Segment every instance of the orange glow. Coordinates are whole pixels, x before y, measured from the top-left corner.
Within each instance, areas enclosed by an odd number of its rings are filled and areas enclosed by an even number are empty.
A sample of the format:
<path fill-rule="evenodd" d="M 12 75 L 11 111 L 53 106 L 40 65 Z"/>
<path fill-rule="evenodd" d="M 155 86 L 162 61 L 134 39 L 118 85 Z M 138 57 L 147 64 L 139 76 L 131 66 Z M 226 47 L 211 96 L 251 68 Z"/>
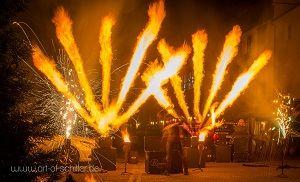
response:
<path fill-rule="evenodd" d="M 251 81 L 260 70 L 266 65 L 268 61 L 271 57 L 271 51 L 266 51 L 262 53 L 254 62 L 248 70 L 248 71 L 240 75 L 235 82 L 232 87 L 231 91 L 227 94 L 225 98 L 221 103 L 216 111 L 216 117 L 222 114 L 227 107 L 231 106 L 231 105 L 247 87 Z"/>
<path fill-rule="evenodd" d="M 241 30 L 239 26 L 234 26 L 232 30 L 226 36 L 222 51 L 218 58 L 207 100 L 204 105 L 202 116 L 200 112 L 201 88 L 204 75 L 204 53 L 208 42 L 206 32 L 200 29 L 192 35 L 193 57 L 194 89 L 193 116 L 190 115 L 188 106 L 185 100 L 185 94 L 182 88 L 182 80 L 178 73 L 186 62 L 191 51 L 190 47 L 184 43 L 180 48 L 175 49 L 167 44 L 163 38 L 158 44 L 157 49 L 161 56 L 163 64 L 159 64 L 157 60 L 151 63 L 142 75 L 142 80 L 145 82 L 146 86 L 132 103 L 126 106 L 124 111 L 120 112 L 129 91 L 133 85 L 136 77 L 149 47 L 156 39 L 166 14 L 164 7 L 164 0 L 158 0 L 148 7 L 148 21 L 145 27 L 140 33 L 138 37 L 130 60 L 128 69 L 121 84 L 117 98 L 110 99 L 110 91 L 111 69 L 113 57 L 111 36 L 113 27 L 115 22 L 113 18 L 109 16 L 103 18 L 99 33 L 99 38 L 100 50 L 99 61 L 102 67 L 102 97 L 103 111 L 100 104 L 96 102 L 93 92 L 86 75 L 83 67 L 84 63 L 79 52 L 77 45 L 73 36 L 72 21 L 65 10 L 62 8 L 58 8 L 52 21 L 55 24 L 57 37 L 67 53 L 75 69 L 80 86 L 85 96 L 85 102 L 81 106 L 76 97 L 72 94 L 62 76 L 56 68 L 53 60 L 43 54 L 39 48 L 34 46 L 33 57 L 34 66 L 41 71 L 51 82 L 59 92 L 71 102 L 76 110 L 88 124 L 94 128 L 102 135 L 108 135 L 110 131 L 117 129 L 131 118 L 147 100 L 152 95 L 157 101 L 159 105 L 175 118 L 180 118 L 176 111 L 164 85 L 170 80 L 172 86 L 177 100 L 181 110 L 188 121 L 196 120 L 203 123 L 203 127 L 199 137 L 199 141 L 204 140 L 208 130 L 221 126 L 223 122 L 217 122 L 217 118 L 234 102 L 245 89 L 258 72 L 266 65 L 271 56 L 271 51 L 264 51 L 246 72 L 241 74 L 234 83 L 231 90 L 218 107 L 213 103 L 216 96 L 222 85 L 226 72 L 227 68 L 237 53 L 241 35 Z M 207 125 L 204 125 L 206 117 L 209 111 L 211 116 L 208 120 Z M 130 141 L 128 135 L 128 140 L 124 137 L 124 141 Z"/>
<path fill-rule="evenodd" d="M 190 116 L 188 111 L 188 107 L 185 101 L 185 97 L 184 93 L 182 89 L 182 80 L 179 75 L 175 75 L 170 78 L 172 87 L 173 87 L 174 91 L 180 107 L 183 111 L 186 118 L 189 118 Z M 168 45 L 164 39 L 160 41 L 158 45 L 158 50 L 162 56 L 162 59 L 165 64 L 167 62 L 174 51 L 174 49 Z M 155 98 L 159 101 L 161 99 L 157 99 L 157 97 Z M 186 57 L 185 62 L 187 58 L 188 57 Z"/>
<path fill-rule="evenodd" d="M 213 104 L 211 108 L 210 109 L 211 119 L 211 123 L 212 127 L 214 127 L 216 123 L 216 117 L 215 110 L 216 104 Z"/>
<path fill-rule="evenodd" d="M 124 143 L 125 142 L 126 143 L 130 143 L 131 142 L 130 139 L 129 132 L 128 134 L 127 127 L 126 129 L 121 131 Z"/>
<path fill-rule="evenodd" d="M 134 53 L 130 61 L 130 65 L 124 78 L 117 102 L 117 106 L 119 109 L 125 100 L 127 94 L 133 83 L 138 71 L 144 57 L 148 48 L 154 40 L 155 40 L 160 28 L 162 22 L 165 16 L 164 4 L 164 0 L 159 0 L 158 2 L 154 3 L 149 7 L 148 12 L 149 20 L 146 26 L 146 27 L 140 35 L 139 35 L 135 49 L 134 48 Z"/>
<path fill-rule="evenodd" d="M 104 109 L 108 107 L 109 103 L 110 83 L 110 76 L 113 53 L 112 55 L 111 36 L 112 33 L 111 30 L 114 24 L 114 21 L 112 17 L 106 16 L 108 17 L 103 18 L 99 36 L 100 50 L 101 48 L 99 61 L 102 66 L 102 102 Z"/>
<path fill-rule="evenodd" d="M 86 174 L 84 180 L 86 182 L 97 182 L 97 181 L 94 177 L 94 175 L 90 174 Z"/>
<path fill-rule="evenodd" d="M 39 70 L 45 75 L 46 75 L 49 81 L 54 85 L 56 89 L 64 95 L 73 105 L 73 106 L 76 110 L 89 125 L 95 128 L 96 128 L 93 118 L 91 118 L 85 109 L 81 107 L 80 103 L 78 102 L 76 98 L 70 91 L 66 83 L 63 79 L 63 77 L 55 67 L 55 63 L 42 53 L 42 51 L 36 46 L 34 46 L 33 49 L 33 56 L 32 54 L 34 66 Z"/>
<path fill-rule="evenodd" d="M 217 63 L 215 72 L 213 76 L 213 80 L 209 95 L 205 104 L 203 113 L 202 115 L 204 120 L 209 110 L 213 100 L 223 81 L 226 71 L 227 66 L 231 63 L 232 60 L 236 55 L 238 51 L 238 45 L 240 41 L 240 38 L 242 33 L 240 27 L 236 25 L 237 26 L 234 26 L 232 30 L 226 37 L 223 49 Z"/>
<path fill-rule="evenodd" d="M 101 117 L 100 110 L 97 103 L 95 102 L 93 93 L 88 80 L 85 73 L 83 66 L 83 62 L 79 53 L 79 51 L 73 36 L 72 29 L 72 21 L 69 17 L 66 11 L 61 7 L 59 8 L 58 8 L 52 21 L 55 25 L 56 29 L 56 33 L 57 37 L 63 46 L 73 64 L 79 80 L 79 82 L 85 95 L 85 103 L 87 108 L 95 118 L 99 119 Z"/>
<path fill-rule="evenodd" d="M 194 100 L 193 104 L 194 104 L 193 110 L 194 114 L 198 121 L 201 121 L 201 117 L 199 105 L 200 104 L 201 90 L 202 80 L 204 76 L 204 51 L 207 45 L 207 34 L 202 30 L 203 31 L 198 31 L 192 35 L 193 53 L 193 59 L 192 57 L 193 62 L 194 80 Z"/>
<path fill-rule="evenodd" d="M 207 135 L 207 131 L 205 130 L 206 131 L 202 131 L 199 133 L 198 140 L 198 141 L 203 142 L 205 141 Z"/>

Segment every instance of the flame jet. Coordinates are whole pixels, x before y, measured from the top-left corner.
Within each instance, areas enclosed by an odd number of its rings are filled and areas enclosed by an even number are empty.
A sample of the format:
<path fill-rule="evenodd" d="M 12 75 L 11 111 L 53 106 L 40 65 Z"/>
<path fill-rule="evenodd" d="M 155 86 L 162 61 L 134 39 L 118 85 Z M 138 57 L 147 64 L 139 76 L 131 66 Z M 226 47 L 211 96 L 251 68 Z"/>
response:
<path fill-rule="evenodd" d="M 158 2 L 154 3 L 149 7 L 148 12 L 149 20 L 146 26 L 146 27 L 140 35 L 139 35 L 137 43 L 132 57 L 130 63 L 130 65 L 124 79 L 117 101 L 117 107 L 119 111 L 119 109 L 125 100 L 127 94 L 132 85 L 144 57 L 148 48 L 154 40 L 155 40 L 160 28 L 162 22 L 165 16 L 164 4 L 164 0 L 159 0 Z"/>
<path fill-rule="evenodd" d="M 40 49 L 36 46 L 34 46 L 33 49 L 33 56 L 32 54 L 34 66 L 44 74 L 56 88 L 56 89 L 64 95 L 73 105 L 76 110 L 88 124 L 96 129 L 96 126 L 94 122 L 93 118 L 90 117 L 88 113 L 85 109 L 81 107 L 80 103 L 78 102 L 76 98 L 70 91 L 68 87 L 66 82 L 63 80 L 63 76 L 60 73 L 56 68 L 54 61 L 49 59 L 48 57 L 44 55 Z"/>
<path fill-rule="evenodd" d="M 217 105 L 217 103 L 215 103 L 211 106 L 210 110 L 211 118 L 210 116 L 211 120 L 211 126 L 214 127 L 216 123 L 216 118 L 215 109 Z"/>
<path fill-rule="evenodd" d="M 194 103 L 193 101 L 194 106 L 193 108 L 194 114 L 198 121 L 201 121 L 201 117 L 199 105 L 200 104 L 201 90 L 202 80 L 204 76 L 204 50 L 206 49 L 207 43 L 207 35 L 204 30 L 198 31 L 192 35 L 193 55 L 192 59 L 193 63 L 194 79 Z"/>
<path fill-rule="evenodd" d="M 173 117 L 178 118 L 178 114 L 176 112 L 173 108 L 173 105 L 170 98 L 169 98 L 165 89 L 157 89 L 153 94 L 154 97 L 157 101 L 159 105 L 165 109 L 166 109 L 167 112 L 173 116 Z M 143 75 L 142 76 L 142 80 L 147 84 L 145 85 L 149 86 L 149 82 L 152 78 L 152 77 L 158 70 L 162 70 L 163 68 L 164 67 L 160 64 L 159 64 L 157 60 L 156 60 L 150 64 Z"/>
<path fill-rule="evenodd" d="M 175 75 L 170 78 L 171 82 L 171 84 L 175 92 L 175 95 L 178 101 L 180 107 L 183 111 L 184 114 L 186 118 L 189 118 L 190 116 L 188 111 L 188 107 L 185 101 L 185 97 L 184 93 L 182 89 L 182 80 L 179 75 Z M 162 61 L 163 61 L 165 65 L 174 51 L 175 52 L 173 47 L 169 46 L 163 38 L 159 43 L 157 48 L 162 57 Z"/>
<path fill-rule="evenodd" d="M 202 117 L 202 122 L 205 118 L 209 110 L 213 100 L 223 81 L 226 71 L 227 66 L 231 63 L 232 59 L 236 56 L 238 51 L 238 46 L 240 41 L 241 33 L 242 35 L 241 28 L 237 25 L 233 27 L 233 28 L 226 37 L 223 49 L 217 63 L 215 72 L 213 76 L 212 86 L 210 90 L 209 95 L 206 101 L 203 112 Z"/>
<path fill-rule="evenodd" d="M 73 64 L 79 80 L 79 82 L 85 95 L 85 103 L 87 108 L 95 118 L 99 119 L 101 116 L 100 110 L 96 102 L 95 101 L 93 93 L 88 80 L 85 73 L 83 66 L 83 62 L 79 53 L 79 51 L 73 36 L 72 29 L 72 22 L 64 8 L 60 7 L 61 8 L 58 8 L 53 19 L 52 20 L 55 25 L 56 29 L 56 33 L 57 37 L 63 46 Z"/>
<path fill-rule="evenodd" d="M 166 63 L 162 69 L 159 69 L 162 67 L 158 66 L 150 68 L 149 67 L 150 71 L 148 70 L 143 77 L 144 81 L 146 81 L 147 85 L 146 89 L 143 90 L 141 94 L 130 107 L 126 112 L 114 121 L 113 120 L 112 125 L 114 125 L 114 127 L 118 127 L 125 122 L 138 110 L 141 105 L 145 103 L 148 98 L 152 95 L 154 95 L 154 96 L 158 94 L 165 93 L 164 92 L 161 87 L 164 84 L 168 81 L 168 79 L 176 74 L 184 64 L 186 59 L 190 52 L 190 48 L 188 46 L 184 45 L 170 57 L 169 61 Z M 170 106 L 168 102 L 168 106 L 164 106 L 164 108 L 166 108 Z M 155 97 L 158 98 L 160 97 Z"/>
<path fill-rule="evenodd" d="M 220 116 L 224 111 L 224 110 L 230 106 L 247 87 L 251 81 L 260 70 L 266 65 L 268 61 L 271 57 L 271 51 L 267 50 L 268 51 L 264 51 L 254 62 L 251 66 L 246 72 L 241 74 L 234 83 L 230 92 L 226 95 L 225 99 L 221 102 L 217 109 L 215 113 L 216 117 Z"/>
<path fill-rule="evenodd" d="M 115 22 L 113 18 L 108 16 L 104 18 L 103 18 L 99 36 L 100 50 L 100 56 L 99 61 L 102 66 L 102 80 L 103 78 L 102 85 L 102 100 L 103 108 L 105 109 L 108 107 L 109 103 L 110 83 L 110 76 L 112 60 L 112 55 L 111 36 L 112 32 L 111 30 Z"/>

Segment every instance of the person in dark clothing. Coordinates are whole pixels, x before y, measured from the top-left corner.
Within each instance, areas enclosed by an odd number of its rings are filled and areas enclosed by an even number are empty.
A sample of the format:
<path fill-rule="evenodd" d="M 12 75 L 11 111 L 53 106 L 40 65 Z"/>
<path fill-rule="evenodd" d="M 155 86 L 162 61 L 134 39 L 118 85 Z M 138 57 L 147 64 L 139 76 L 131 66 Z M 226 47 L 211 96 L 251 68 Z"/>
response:
<path fill-rule="evenodd" d="M 166 154 L 166 158 L 167 164 L 165 174 L 168 175 L 171 171 L 173 159 L 172 153 L 173 149 L 178 151 L 181 158 L 183 168 L 183 172 L 186 176 L 188 173 L 188 161 L 187 157 L 188 149 L 189 146 L 187 141 L 188 137 L 188 136 L 185 130 L 182 126 L 182 123 L 175 121 L 175 123 L 173 119 L 171 121 L 169 120 L 163 130 L 163 135 L 162 139 L 165 144 L 166 148 L 165 147 Z"/>

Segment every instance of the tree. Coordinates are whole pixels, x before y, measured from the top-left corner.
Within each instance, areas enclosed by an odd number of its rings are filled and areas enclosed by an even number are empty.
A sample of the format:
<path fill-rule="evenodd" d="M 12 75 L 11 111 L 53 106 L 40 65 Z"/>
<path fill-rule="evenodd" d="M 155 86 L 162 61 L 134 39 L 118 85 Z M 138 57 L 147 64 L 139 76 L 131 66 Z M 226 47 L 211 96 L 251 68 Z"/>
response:
<path fill-rule="evenodd" d="M 0 14 L 0 78 L 1 82 L 0 91 L 0 148 L 1 152 L 0 161 L 0 181 L 30 181 L 32 180 L 42 173 L 46 173 L 50 171 L 30 172 L 13 172 L 13 167 L 26 166 L 50 165 L 56 163 L 55 158 L 56 154 L 54 152 L 46 154 L 40 153 L 36 153 L 33 149 L 42 139 L 51 138 L 54 134 L 53 128 L 47 127 L 49 124 L 47 117 L 37 116 L 34 112 L 34 105 L 29 98 L 24 97 L 24 92 L 30 89 L 30 84 L 24 76 L 27 72 L 23 60 L 31 60 L 31 49 L 23 33 L 14 25 L 12 23 L 18 12 L 25 10 L 28 1 L 24 0 L 7 0 L 0 3 L 2 7 Z"/>

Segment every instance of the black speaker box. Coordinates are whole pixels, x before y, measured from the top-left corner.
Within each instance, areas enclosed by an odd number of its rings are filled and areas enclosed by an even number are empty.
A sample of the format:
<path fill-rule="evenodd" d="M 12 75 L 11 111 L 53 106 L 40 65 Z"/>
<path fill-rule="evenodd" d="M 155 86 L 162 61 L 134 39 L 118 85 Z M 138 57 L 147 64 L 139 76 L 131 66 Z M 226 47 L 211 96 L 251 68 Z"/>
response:
<path fill-rule="evenodd" d="M 92 164 L 100 167 L 101 168 L 109 171 L 116 170 L 116 157 L 117 153 L 116 148 L 110 147 L 112 148 L 97 148 L 92 150 L 92 157 L 91 155 L 92 160 Z"/>
<path fill-rule="evenodd" d="M 130 151 L 128 162 L 128 163 L 133 164 L 137 164 L 138 162 L 138 152 L 136 151 Z"/>
<path fill-rule="evenodd" d="M 145 172 L 149 174 L 161 174 L 165 171 L 166 167 L 165 153 L 160 151 L 146 151 L 145 154 Z"/>
<path fill-rule="evenodd" d="M 225 162 L 231 162 L 231 146 L 229 145 L 216 145 L 216 162 L 222 163 Z"/>
<path fill-rule="evenodd" d="M 249 151 L 249 137 L 247 136 L 237 136 L 239 137 L 235 137 L 234 140 L 233 145 L 234 153 L 248 153 Z"/>
<path fill-rule="evenodd" d="M 162 151 L 162 150 L 164 146 L 161 145 L 161 137 L 159 136 L 145 136 L 144 139 L 144 150 L 147 151 Z"/>

